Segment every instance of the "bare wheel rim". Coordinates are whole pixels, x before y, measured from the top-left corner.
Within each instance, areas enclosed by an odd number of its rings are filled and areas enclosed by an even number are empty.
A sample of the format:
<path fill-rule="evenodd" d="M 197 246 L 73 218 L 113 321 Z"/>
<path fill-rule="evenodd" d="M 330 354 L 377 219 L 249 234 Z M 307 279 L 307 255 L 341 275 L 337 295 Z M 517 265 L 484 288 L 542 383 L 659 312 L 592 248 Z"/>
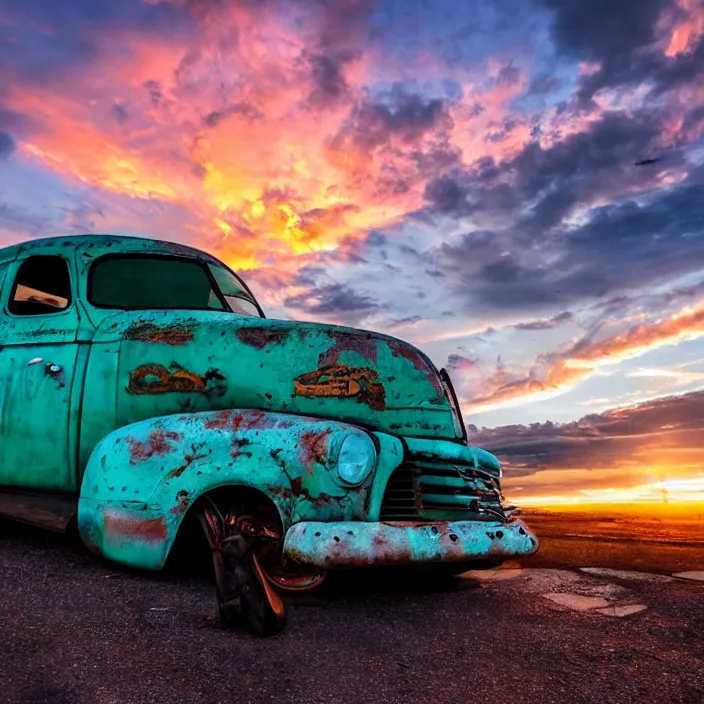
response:
<path fill-rule="evenodd" d="M 294 592 L 309 591 L 318 587 L 327 579 L 328 572 L 324 570 L 312 568 L 300 568 L 292 566 L 275 566 L 267 565 L 262 567 L 268 581 L 281 590 Z"/>

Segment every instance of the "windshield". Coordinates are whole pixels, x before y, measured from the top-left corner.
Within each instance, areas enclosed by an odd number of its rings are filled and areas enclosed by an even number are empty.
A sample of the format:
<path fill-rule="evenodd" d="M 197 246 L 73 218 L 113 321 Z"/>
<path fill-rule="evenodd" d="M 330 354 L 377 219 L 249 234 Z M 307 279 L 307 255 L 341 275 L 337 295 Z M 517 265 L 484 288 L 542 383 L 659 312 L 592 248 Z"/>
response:
<path fill-rule="evenodd" d="M 193 309 L 229 311 L 243 315 L 261 317 L 260 309 L 241 281 L 222 267 L 207 264 L 197 259 L 138 255 L 107 256 L 95 262 L 90 270 L 88 297 L 91 304 L 97 307 L 129 310 L 140 309 Z"/>

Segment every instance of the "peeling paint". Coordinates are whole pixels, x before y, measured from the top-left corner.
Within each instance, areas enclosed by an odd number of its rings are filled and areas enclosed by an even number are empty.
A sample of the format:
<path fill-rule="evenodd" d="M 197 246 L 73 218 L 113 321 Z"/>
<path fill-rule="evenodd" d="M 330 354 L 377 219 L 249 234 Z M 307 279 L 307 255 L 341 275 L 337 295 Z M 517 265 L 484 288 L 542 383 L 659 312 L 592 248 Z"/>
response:
<path fill-rule="evenodd" d="M 386 407 L 385 396 L 385 390 L 376 371 L 365 367 L 348 367 L 344 365 L 340 365 L 320 369 L 300 375 L 294 379 L 294 394 L 299 396 L 352 398 L 356 397 L 358 401 L 365 403 L 375 410 L 382 410 Z"/>
<path fill-rule="evenodd" d="M 301 434 L 299 446 L 299 459 L 302 466 L 312 472 L 314 464 L 326 465 L 328 446 L 328 440 L 331 434 L 330 430 L 325 430 L 321 431 L 308 431 Z"/>
<path fill-rule="evenodd" d="M 275 426 L 283 430 L 290 428 L 293 425 L 289 419 L 283 420 L 273 414 L 257 410 L 251 410 L 249 411 L 220 411 L 207 418 L 204 423 L 204 427 L 209 430 L 215 429 L 220 430 L 226 430 L 235 433 L 241 430 L 265 430 L 273 428 Z"/>
<path fill-rule="evenodd" d="M 168 534 L 165 517 L 143 519 L 127 513 L 109 511 L 105 513 L 104 522 L 104 531 L 108 542 L 118 542 L 125 539 L 135 540 L 141 543 L 151 544 L 164 542 Z"/>
<path fill-rule="evenodd" d="M 169 345 L 176 346 L 185 345 L 193 340 L 193 330 L 191 326 L 183 324 L 160 326 L 150 322 L 135 321 L 124 333 L 124 339 L 152 343 L 163 343 Z"/>
<path fill-rule="evenodd" d="M 128 393 L 136 395 L 149 394 L 182 393 L 198 393 L 207 394 L 212 391 L 208 388 L 208 382 L 212 379 L 221 380 L 225 378 L 215 369 L 210 370 L 202 376 L 181 368 L 170 371 L 162 365 L 147 363 L 139 366 L 130 373 L 127 389 Z"/>
<path fill-rule="evenodd" d="M 428 380 L 432 385 L 439 397 L 444 396 L 444 388 L 439 378 L 434 372 L 423 354 L 418 350 L 409 344 L 401 341 L 393 340 L 387 343 L 394 357 L 402 357 L 411 363 L 414 369 L 424 372 L 427 376 Z"/>
<path fill-rule="evenodd" d="M 306 501 L 317 507 L 327 506 L 337 501 L 337 498 L 324 493 L 322 493 L 317 496 L 312 496 L 309 489 L 304 485 L 302 477 L 296 477 L 291 483 L 291 492 L 293 496 L 302 498 Z"/>
<path fill-rule="evenodd" d="M 354 352 L 364 359 L 374 364 L 378 363 L 378 338 L 373 334 L 360 331 L 350 334 L 350 332 L 338 330 L 331 330 L 326 334 L 335 343 L 319 356 L 318 363 L 319 368 L 337 365 L 343 353 Z"/>
<path fill-rule="evenodd" d="M 272 344 L 280 344 L 284 342 L 290 333 L 290 329 L 271 329 L 255 327 L 245 327 L 237 330 L 236 333 L 238 339 L 245 344 L 260 350 Z"/>
<path fill-rule="evenodd" d="M 191 447 L 191 453 L 184 454 L 184 462 L 180 465 L 172 470 L 166 475 L 165 480 L 171 480 L 176 479 L 182 475 L 184 471 L 190 467 L 197 460 L 203 459 L 208 455 L 205 453 L 199 453 L 198 450 L 204 446 L 202 442 L 199 449 L 194 443 Z"/>
<path fill-rule="evenodd" d="M 184 490 L 180 490 L 176 496 L 177 503 L 169 511 L 170 514 L 175 515 L 180 515 L 184 513 L 187 509 L 189 505 L 190 501 L 190 496 L 188 492 Z"/>
<path fill-rule="evenodd" d="M 264 506 L 279 521 L 293 554 L 326 566 L 451 561 L 529 554 L 538 547 L 535 539 L 502 504 L 499 463 L 493 455 L 467 446 L 437 369 L 421 351 L 400 340 L 377 333 L 314 323 L 260 319 L 214 310 L 103 310 L 79 299 L 75 317 L 62 316 L 57 328 L 28 325 L 23 345 L 42 344 L 81 340 L 72 359 L 57 347 L 51 364 L 26 368 L 26 361 L 45 353 L 30 351 L 23 364 L 23 383 L 30 377 L 37 408 L 44 407 L 49 394 L 62 399 L 59 408 L 67 414 L 60 427 L 70 465 L 57 471 L 55 463 L 38 471 L 24 456 L 29 448 L 23 438 L 14 438 L 34 487 L 78 500 L 79 532 L 90 548 L 120 563 L 161 570 L 188 508 L 212 491 L 230 500 L 239 493 L 257 496 L 252 513 Z M 153 253 L 193 257 L 215 264 L 217 260 L 187 246 L 137 238 L 97 236 L 38 241 L 3 250 L 7 261 L 24 249 L 72 258 L 75 292 L 82 297 L 94 262 L 107 255 Z M 344 474 L 359 458 L 370 471 L 356 486 L 348 486 Z M 368 457 L 339 456 L 348 438 L 363 435 L 374 443 L 350 444 Z M 56 434 L 40 438 L 43 455 L 57 457 Z"/>
<path fill-rule="evenodd" d="M 169 431 L 164 431 L 162 427 L 158 427 L 149 435 L 146 441 L 142 441 L 128 436 L 126 440 L 129 446 L 130 464 L 134 464 L 148 460 L 155 456 L 162 457 L 170 452 L 174 452 L 178 447 L 173 443 L 178 443 L 182 437 L 180 433 Z"/>

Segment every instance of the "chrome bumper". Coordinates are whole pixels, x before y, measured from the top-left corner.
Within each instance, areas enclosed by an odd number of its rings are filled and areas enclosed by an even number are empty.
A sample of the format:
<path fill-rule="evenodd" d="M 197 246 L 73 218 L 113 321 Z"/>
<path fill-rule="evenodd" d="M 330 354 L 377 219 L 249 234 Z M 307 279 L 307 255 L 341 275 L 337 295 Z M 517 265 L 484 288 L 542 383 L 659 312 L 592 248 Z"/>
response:
<path fill-rule="evenodd" d="M 532 554 L 538 549 L 538 540 L 520 520 L 508 523 L 475 521 L 435 521 L 422 523 L 410 522 L 301 522 L 291 527 L 286 534 L 283 551 L 285 557 L 303 565 L 311 565 L 329 569 L 468 561 L 478 559 L 500 560 Z"/>

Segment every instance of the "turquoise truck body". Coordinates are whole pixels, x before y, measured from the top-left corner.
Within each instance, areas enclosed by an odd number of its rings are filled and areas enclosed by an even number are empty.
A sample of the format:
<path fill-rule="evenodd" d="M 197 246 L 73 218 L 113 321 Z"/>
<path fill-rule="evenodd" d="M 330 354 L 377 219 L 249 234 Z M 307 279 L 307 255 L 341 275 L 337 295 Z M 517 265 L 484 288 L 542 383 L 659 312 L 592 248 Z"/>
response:
<path fill-rule="evenodd" d="M 221 262 L 201 251 L 173 243 L 117 236 L 90 235 L 31 241 L 0 250 L 0 289 L 2 300 L 0 363 L 1 452 L 0 465 L 0 514 L 62 531 L 76 515 L 80 535 L 90 549 L 110 559 L 154 571 L 163 568 L 184 520 L 196 502 L 214 491 L 243 488 L 275 508 L 280 533 L 279 559 L 323 569 L 378 565 L 495 562 L 535 552 L 538 542 L 500 496 L 501 465 L 492 454 L 469 446 L 451 383 L 418 348 L 386 335 L 331 325 L 266 319 L 245 284 Z M 174 305 L 152 303 L 159 298 L 149 282 L 124 278 L 151 265 L 168 273 L 170 266 L 212 286 L 207 303 L 190 306 L 183 282 L 162 277 L 152 286 L 174 291 Z M 146 306 L 121 307 L 120 300 L 138 300 L 143 285 Z"/>

